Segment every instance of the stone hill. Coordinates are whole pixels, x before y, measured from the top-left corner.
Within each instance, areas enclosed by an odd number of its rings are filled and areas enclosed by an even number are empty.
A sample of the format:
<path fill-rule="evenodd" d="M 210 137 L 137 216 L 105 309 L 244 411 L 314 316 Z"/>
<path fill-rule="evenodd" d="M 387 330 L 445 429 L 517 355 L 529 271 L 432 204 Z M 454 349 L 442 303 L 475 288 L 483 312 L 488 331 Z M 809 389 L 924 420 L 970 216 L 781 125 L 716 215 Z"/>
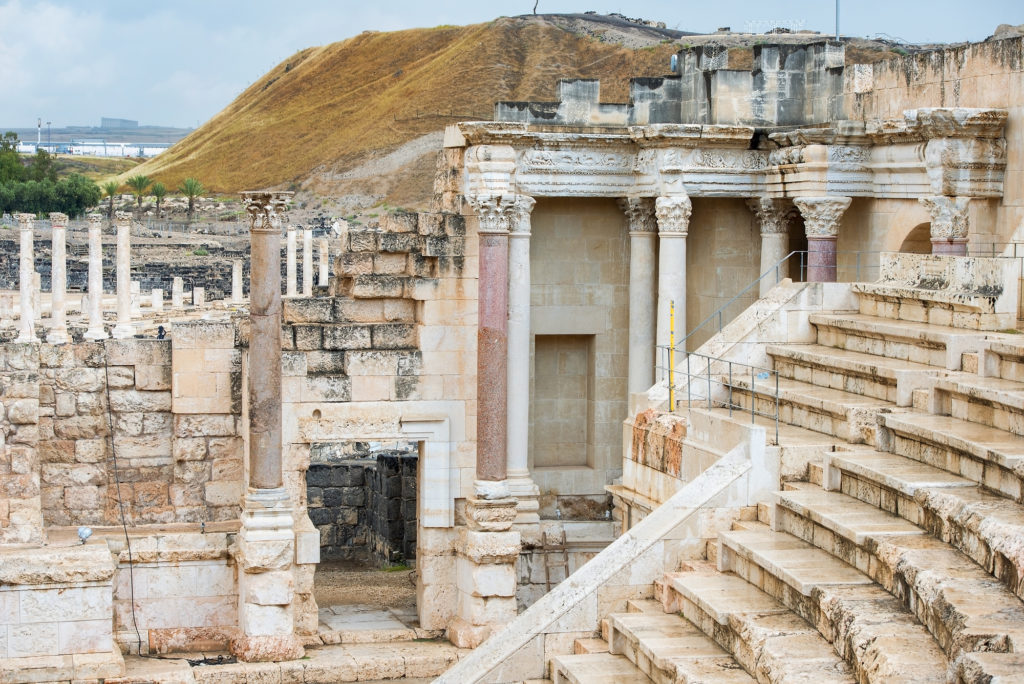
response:
<path fill-rule="evenodd" d="M 462 120 L 491 119 L 496 100 L 553 100 L 558 78 L 601 78 L 603 101 L 626 101 L 629 77 L 667 74 L 671 55 L 686 45 L 711 40 L 741 51 L 758 37 L 733 34 L 698 36 L 615 15 L 578 14 L 504 17 L 482 24 L 387 32 L 368 32 L 330 45 L 306 49 L 288 58 L 252 85 L 224 109 L 172 149 L 135 170 L 153 176 L 174 187 L 186 176 L 196 176 L 215 192 L 231 192 L 260 187 L 290 187 L 322 195 L 347 196 L 350 204 L 368 206 L 382 201 L 401 206 L 423 206 L 429 198 L 437 149 L 444 126 Z M 862 41 L 878 56 L 889 54 L 887 45 Z M 821 35 L 805 33 L 785 37 L 793 41 L 820 39 Z"/>

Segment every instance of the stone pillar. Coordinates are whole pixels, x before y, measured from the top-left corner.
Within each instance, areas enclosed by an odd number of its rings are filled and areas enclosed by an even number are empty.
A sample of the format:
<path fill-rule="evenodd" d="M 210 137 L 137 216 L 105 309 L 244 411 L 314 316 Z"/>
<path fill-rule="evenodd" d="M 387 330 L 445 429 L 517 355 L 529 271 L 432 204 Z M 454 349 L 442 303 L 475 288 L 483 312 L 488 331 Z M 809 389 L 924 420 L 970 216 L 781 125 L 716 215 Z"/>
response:
<path fill-rule="evenodd" d="M 133 318 L 137 318 L 141 317 L 141 285 L 140 281 L 132 281 L 130 285 L 131 301 L 131 314 Z"/>
<path fill-rule="evenodd" d="M 851 202 L 850 197 L 829 196 L 825 197 L 797 198 L 793 200 L 804 220 L 808 247 L 807 282 L 837 282 L 837 270 L 836 247 L 840 218 Z"/>
<path fill-rule="evenodd" d="M 66 231 L 68 218 L 66 214 L 53 211 L 50 215 L 52 237 L 51 258 L 51 329 L 47 336 L 47 342 L 55 344 L 63 344 L 69 341 L 66 322 Z"/>
<path fill-rule="evenodd" d="M 88 278 L 88 328 L 84 335 L 85 339 L 92 340 L 106 339 L 108 336 L 104 329 L 102 307 L 103 290 L 102 271 L 102 229 L 103 217 L 98 214 L 91 214 L 88 218 L 89 222 L 88 233 L 89 255 Z"/>
<path fill-rule="evenodd" d="M 789 238 L 788 233 L 790 209 L 784 200 L 763 197 L 748 199 L 747 205 L 759 221 L 761 241 L 760 275 L 764 276 L 759 284 L 759 296 L 764 297 L 768 291 L 784 278 L 788 277 L 789 269 L 789 262 L 778 263 L 789 254 Z M 765 276 L 770 270 L 771 274 Z"/>
<path fill-rule="evenodd" d="M 329 245 L 327 237 L 319 239 L 319 263 L 318 284 L 321 288 L 329 285 Z"/>
<path fill-rule="evenodd" d="M 305 655 L 301 641 L 294 633 L 293 622 L 295 539 L 292 504 L 283 484 L 282 459 L 280 234 L 281 214 L 289 193 L 253 192 L 242 194 L 251 228 L 250 319 L 251 332 L 248 359 L 249 375 L 249 486 L 245 497 L 237 546 L 239 593 L 239 621 L 242 635 L 232 640 L 230 649 L 240 659 L 248 661 L 292 660 Z"/>
<path fill-rule="evenodd" d="M 232 288 L 231 301 L 236 304 L 240 303 L 244 300 L 242 279 L 243 273 L 243 265 L 241 260 L 235 259 L 232 263 Z"/>
<path fill-rule="evenodd" d="M 630 242 L 629 291 L 629 349 L 627 391 L 630 394 L 645 392 L 654 384 L 655 370 L 655 302 L 654 295 L 656 284 L 656 242 L 657 230 L 654 202 L 652 198 L 624 198 L 619 201 L 620 206 L 628 218 Z"/>
<path fill-rule="evenodd" d="M 33 307 L 34 319 L 39 320 L 42 318 L 41 275 L 38 271 L 33 271 L 32 276 L 32 287 Z"/>
<path fill-rule="evenodd" d="M 303 269 L 302 290 L 303 296 L 308 297 L 312 296 L 313 286 L 313 260 L 312 256 L 313 236 L 313 232 L 311 228 L 305 228 L 303 231 Z"/>
<path fill-rule="evenodd" d="M 115 212 L 115 222 L 117 227 L 116 276 L 117 314 L 117 323 L 112 332 L 114 338 L 129 338 L 134 336 L 135 330 L 131 323 L 130 235 L 131 215 L 126 212 Z"/>
<path fill-rule="evenodd" d="M 154 288 L 151 292 L 151 307 L 154 312 L 158 312 L 163 310 L 164 291 L 160 288 Z"/>
<path fill-rule="evenodd" d="M 530 215 L 536 201 L 528 196 L 520 195 L 515 200 L 509 225 L 508 300 L 507 439 L 507 479 L 510 492 L 517 500 L 517 524 L 539 524 L 539 490 L 530 475 L 528 466 L 531 338 L 530 319 L 531 280 L 530 271 L 530 242 L 531 226 Z"/>
<path fill-rule="evenodd" d="M 180 309 L 184 308 L 184 295 L 183 278 L 179 277 L 174 277 L 172 283 L 172 308 L 176 309 Z"/>
<path fill-rule="evenodd" d="M 927 208 L 932 218 L 930 231 L 933 254 L 963 256 L 967 254 L 969 227 L 968 209 L 970 197 L 938 196 L 920 197 L 918 201 Z"/>
<path fill-rule="evenodd" d="M 294 225 L 288 225 L 286 235 L 286 279 L 286 296 L 293 297 L 297 295 L 296 249 L 296 230 Z M 250 279 L 252 282 L 252 276 L 250 273 Z M 250 291 L 250 297 L 252 296 Z"/>
<path fill-rule="evenodd" d="M 13 325 L 13 298 L 9 295 L 0 295 L 0 328 L 4 328 Z"/>
<path fill-rule="evenodd" d="M 686 241 L 690 216 L 692 212 L 692 203 L 686 193 L 657 197 L 655 204 L 658 232 L 658 287 L 656 335 L 659 356 L 655 360 L 657 366 L 664 368 L 668 362 L 663 348 L 669 345 L 670 302 L 675 304 L 675 326 L 677 344 L 686 334 Z M 659 369 L 658 380 L 664 379 L 666 372 Z"/>
<path fill-rule="evenodd" d="M 193 304 L 197 309 L 205 307 L 205 288 L 193 286 L 192 296 L 193 300 Z"/>
<path fill-rule="evenodd" d="M 478 391 L 476 476 L 473 495 L 466 502 L 466 527 L 462 528 L 456 546 L 456 571 L 458 595 L 455 618 L 448 628 L 449 639 L 458 647 L 475 648 L 496 629 L 513 620 L 517 613 L 515 567 L 520 547 L 520 533 L 511 529 L 517 515 L 516 500 L 509 494 L 506 459 L 508 265 L 509 224 L 516 198 L 512 195 L 480 194 L 467 197 L 479 218 Z M 487 158 L 479 166 L 508 163 Z"/>
<path fill-rule="evenodd" d="M 21 343 L 36 342 L 34 326 L 35 314 L 33 291 L 34 261 L 33 238 L 33 229 L 34 215 L 25 213 L 20 213 L 15 216 L 18 222 L 20 233 L 19 288 L 20 300 L 19 334 L 15 341 Z"/>

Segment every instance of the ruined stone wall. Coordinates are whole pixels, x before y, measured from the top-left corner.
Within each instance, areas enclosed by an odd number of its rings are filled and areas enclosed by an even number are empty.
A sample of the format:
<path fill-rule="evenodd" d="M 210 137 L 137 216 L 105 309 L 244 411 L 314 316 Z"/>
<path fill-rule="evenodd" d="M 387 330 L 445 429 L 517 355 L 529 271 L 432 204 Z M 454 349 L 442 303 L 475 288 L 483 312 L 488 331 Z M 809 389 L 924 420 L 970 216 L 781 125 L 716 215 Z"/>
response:
<path fill-rule="evenodd" d="M 7 344 L 0 348 L 0 543 L 28 543 L 42 541 L 42 517 L 40 505 L 39 460 L 39 358 L 34 344 Z"/>

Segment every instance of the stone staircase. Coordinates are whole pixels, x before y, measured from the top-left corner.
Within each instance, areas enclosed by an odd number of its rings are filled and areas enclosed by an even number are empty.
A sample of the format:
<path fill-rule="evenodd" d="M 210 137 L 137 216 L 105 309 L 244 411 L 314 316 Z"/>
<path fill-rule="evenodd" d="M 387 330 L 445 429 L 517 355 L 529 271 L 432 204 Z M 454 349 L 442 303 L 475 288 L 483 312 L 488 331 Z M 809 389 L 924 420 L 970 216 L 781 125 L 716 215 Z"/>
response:
<path fill-rule="evenodd" d="M 655 583 L 655 601 L 630 601 L 629 612 L 606 615 L 601 622 L 607 653 L 597 644 L 577 645 L 577 654 L 550 658 L 553 682 L 1024 682 L 1024 338 L 976 329 L 985 316 L 957 316 L 958 299 L 900 290 L 900 304 L 889 301 L 890 293 L 859 284 L 861 312 L 811 314 L 817 337 L 814 344 L 766 346 L 765 350 L 779 376 L 777 399 L 774 379 L 732 377 L 728 396 L 734 410 L 780 415 L 779 448 L 794 436 L 820 435 L 822 444 L 802 479 L 788 482 L 759 510 L 758 521 L 738 522 L 708 547 L 707 561 L 687 562 Z M 751 420 L 749 416 L 716 408 L 720 420 Z"/>

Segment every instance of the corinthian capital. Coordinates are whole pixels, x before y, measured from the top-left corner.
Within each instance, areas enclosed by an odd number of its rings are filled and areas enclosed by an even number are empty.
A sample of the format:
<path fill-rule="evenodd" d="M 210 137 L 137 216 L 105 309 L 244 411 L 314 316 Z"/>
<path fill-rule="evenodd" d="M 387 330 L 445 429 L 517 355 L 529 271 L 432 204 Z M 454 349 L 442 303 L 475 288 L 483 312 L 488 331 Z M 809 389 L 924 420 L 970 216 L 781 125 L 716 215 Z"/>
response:
<path fill-rule="evenodd" d="M 126 212 L 116 211 L 114 217 L 115 223 L 119 230 L 121 227 L 129 228 L 131 224 L 132 218 L 131 214 Z"/>
<path fill-rule="evenodd" d="M 100 229 L 102 226 L 103 218 L 102 214 L 92 213 L 87 216 L 90 230 L 96 229 Z"/>
<path fill-rule="evenodd" d="M 479 218 L 479 233 L 508 233 L 511 219 L 516 202 L 516 195 L 495 195 L 480 194 L 467 196 L 467 200 Z"/>
<path fill-rule="evenodd" d="M 919 198 L 919 202 L 927 208 L 932 218 L 930 232 L 932 240 L 967 240 L 969 229 L 968 209 L 970 197 L 953 197 L 938 195 L 940 196 L 928 196 Z"/>
<path fill-rule="evenodd" d="M 49 215 L 51 227 L 59 227 L 66 228 L 68 221 L 68 217 L 66 214 L 59 212 L 50 212 Z"/>
<path fill-rule="evenodd" d="M 30 213 L 17 213 L 14 217 L 17 221 L 21 230 L 32 230 L 34 222 L 34 215 Z"/>
<path fill-rule="evenodd" d="M 806 236 L 821 238 L 836 237 L 838 233 L 840 218 L 851 202 L 851 198 L 847 197 L 832 196 L 826 197 L 797 198 L 793 200 L 804 220 Z"/>
<path fill-rule="evenodd" d="M 655 203 L 655 210 L 659 233 L 673 233 L 685 236 L 688 232 L 688 226 L 692 210 L 692 204 L 690 199 L 685 193 L 667 196 L 658 197 Z"/>
<path fill-rule="evenodd" d="M 250 223 L 250 232 L 279 232 L 283 220 L 284 212 L 287 202 L 294 193 L 290 192 L 270 192 L 252 191 L 242 193 L 242 198 Z"/>
<path fill-rule="evenodd" d="M 629 224 L 629 232 L 634 233 L 654 233 L 657 229 L 654 199 L 637 197 L 638 198 L 622 198 L 618 200 L 618 204 L 627 217 Z"/>
<path fill-rule="evenodd" d="M 531 213 L 536 203 L 535 199 L 527 195 L 516 195 L 511 210 L 511 216 L 509 224 L 509 229 L 511 233 L 529 235 L 531 231 Z"/>
<path fill-rule="evenodd" d="M 787 234 L 792 208 L 785 200 L 765 197 L 747 199 L 746 205 L 755 215 L 759 223 L 761 235 L 782 234 Z"/>

